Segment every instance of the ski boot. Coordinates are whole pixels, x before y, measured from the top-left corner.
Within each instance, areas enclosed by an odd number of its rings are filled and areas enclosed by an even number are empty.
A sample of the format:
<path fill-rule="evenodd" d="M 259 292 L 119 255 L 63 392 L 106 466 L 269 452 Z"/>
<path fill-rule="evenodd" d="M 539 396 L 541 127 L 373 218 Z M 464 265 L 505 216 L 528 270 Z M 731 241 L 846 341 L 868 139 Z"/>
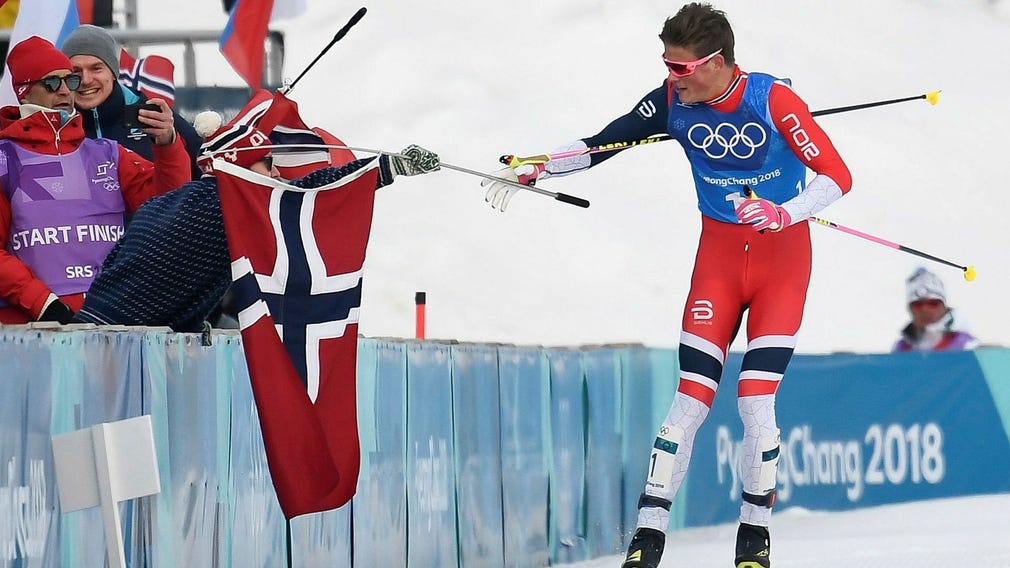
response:
<path fill-rule="evenodd" d="M 736 568 L 770 568 L 770 538 L 768 529 L 764 527 L 741 523 L 738 529 L 736 544 L 736 553 L 735 564 Z"/>
<path fill-rule="evenodd" d="M 620 568 L 657 568 L 661 559 L 665 543 L 665 533 L 654 529 L 646 528 L 638 528 L 635 533 L 629 546 L 627 557 Z"/>

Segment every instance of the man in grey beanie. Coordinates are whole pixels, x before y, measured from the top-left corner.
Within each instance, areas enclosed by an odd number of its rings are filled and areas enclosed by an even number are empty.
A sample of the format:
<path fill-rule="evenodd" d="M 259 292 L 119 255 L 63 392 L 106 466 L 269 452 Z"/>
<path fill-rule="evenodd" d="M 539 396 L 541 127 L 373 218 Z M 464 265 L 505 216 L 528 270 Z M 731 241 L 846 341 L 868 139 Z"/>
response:
<path fill-rule="evenodd" d="M 191 160 L 191 174 L 194 179 L 201 177 L 195 160 L 202 142 L 190 123 L 176 113 L 164 100 L 155 98 L 147 100 L 145 96 L 121 85 L 118 80 L 120 47 L 110 33 L 103 28 L 86 24 L 78 27 L 65 40 L 61 49 L 70 58 L 75 72 L 83 78 L 75 97 L 75 106 L 82 116 L 86 137 L 95 139 L 104 138 L 116 140 L 119 144 L 153 161 L 153 144 L 164 145 L 175 143 L 180 137 Z M 160 111 L 140 110 L 138 119 L 147 128 L 129 128 L 124 123 L 124 106 L 149 103 L 159 106 Z"/>
<path fill-rule="evenodd" d="M 113 75 L 118 78 L 119 74 L 119 47 L 114 39 L 105 29 L 89 24 L 79 26 L 65 41 L 61 49 L 69 58 L 78 55 L 90 55 L 98 58 L 111 70 Z"/>

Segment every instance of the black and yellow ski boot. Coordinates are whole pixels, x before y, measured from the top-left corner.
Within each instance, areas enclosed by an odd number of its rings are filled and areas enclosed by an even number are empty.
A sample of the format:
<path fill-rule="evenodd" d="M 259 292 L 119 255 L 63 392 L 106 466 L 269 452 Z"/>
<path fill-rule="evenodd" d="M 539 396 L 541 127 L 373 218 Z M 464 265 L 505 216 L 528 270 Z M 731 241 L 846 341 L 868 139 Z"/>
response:
<path fill-rule="evenodd" d="M 741 523 L 738 529 L 736 544 L 736 553 L 735 564 L 736 568 L 770 568 L 770 536 L 767 528 L 759 526 Z"/>
<path fill-rule="evenodd" d="M 661 559 L 665 543 L 665 533 L 654 529 L 646 528 L 638 528 L 635 533 L 629 546 L 627 557 L 620 568 L 657 568 Z"/>

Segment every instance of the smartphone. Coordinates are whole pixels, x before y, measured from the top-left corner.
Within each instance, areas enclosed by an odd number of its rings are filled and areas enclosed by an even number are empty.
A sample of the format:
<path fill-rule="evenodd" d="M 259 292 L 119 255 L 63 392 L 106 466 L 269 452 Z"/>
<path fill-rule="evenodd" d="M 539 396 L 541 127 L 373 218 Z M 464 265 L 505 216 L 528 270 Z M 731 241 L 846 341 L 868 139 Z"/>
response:
<path fill-rule="evenodd" d="M 139 110 L 143 109 L 153 111 L 160 111 L 160 106 L 150 103 L 139 104 L 125 105 L 123 113 L 123 120 L 125 128 L 147 128 L 147 125 L 139 121 Z"/>

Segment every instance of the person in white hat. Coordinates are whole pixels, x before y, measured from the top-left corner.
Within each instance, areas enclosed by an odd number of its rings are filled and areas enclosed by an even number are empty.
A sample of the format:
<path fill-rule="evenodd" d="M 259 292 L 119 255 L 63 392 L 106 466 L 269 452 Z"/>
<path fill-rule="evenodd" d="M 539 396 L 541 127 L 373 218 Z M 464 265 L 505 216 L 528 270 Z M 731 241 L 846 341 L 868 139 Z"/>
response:
<path fill-rule="evenodd" d="M 978 346 L 978 340 L 963 328 L 962 322 L 958 321 L 955 310 L 946 304 L 947 299 L 943 282 L 938 276 L 924 268 L 919 268 L 907 279 L 906 286 L 908 309 L 912 320 L 901 330 L 901 337 L 892 348 L 892 352 L 948 350 L 960 350 L 973 349 Z"/>

